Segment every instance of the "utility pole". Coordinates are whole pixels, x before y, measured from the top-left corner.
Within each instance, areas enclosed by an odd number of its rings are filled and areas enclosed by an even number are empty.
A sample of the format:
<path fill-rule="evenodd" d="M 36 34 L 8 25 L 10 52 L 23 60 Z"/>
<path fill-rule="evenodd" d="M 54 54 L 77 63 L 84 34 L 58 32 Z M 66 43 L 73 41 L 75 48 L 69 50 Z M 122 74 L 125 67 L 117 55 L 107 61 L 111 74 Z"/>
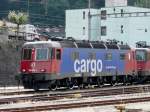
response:
<path fill-rule="evenodd" d="M 146 3 L 146 8 L 149 8 L 149 4 L 148 0 L 146 0 L 145 5 Z"/>
<path fill-rule="evenodd" d="M 91 0 L 88 0 L 88 7 L 90 11 L 91 5 Z"/>
<path fill-rule="evenodd" d="M 28 16 L 30 11 L 29 10 L 30 5 L 29 7 L 30 3 L 30 1 L 28 0 L 27 9 Z"/>
<path fill-rule="evenodd" d="M 88 13 L 88 40 L 91 41 L 91 14 L 90 10 L 91 6 L 91 0 L 89 0 L 88 3 L 89 12 Z"/>
<path fill-rule="evenodd" d="M 28 0 L 27 5 L 27 11 L 28 17 L 28 21 L 29 23 L 30 13 L 30 8 L 29 4 L 30 6 L 30 1 Z"/>
<path fill-rule="evenodd" d="M 48 0 L 45 0 L 45 15 L 49 14 L 48 13 Z"/>

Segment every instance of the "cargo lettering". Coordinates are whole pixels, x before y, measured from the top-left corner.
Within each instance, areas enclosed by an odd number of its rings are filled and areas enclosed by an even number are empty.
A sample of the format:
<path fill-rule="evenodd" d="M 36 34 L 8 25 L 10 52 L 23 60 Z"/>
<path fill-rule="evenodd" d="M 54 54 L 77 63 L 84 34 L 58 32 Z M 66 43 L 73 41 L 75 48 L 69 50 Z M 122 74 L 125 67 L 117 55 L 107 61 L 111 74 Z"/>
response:
<path fill-rule="evenodd" d="M 96 75 L 96 72 L 101 72 L 103 67 L 102 64 L 102 60 L 94 60 L 86 59 L 88 60 L 83 59 L 81 60 L 75 60 L 74 65 L 74 71 L 77 73 L 81 73 L 90 72 L 92 76 L 93 74 L 93 76 Z"/>

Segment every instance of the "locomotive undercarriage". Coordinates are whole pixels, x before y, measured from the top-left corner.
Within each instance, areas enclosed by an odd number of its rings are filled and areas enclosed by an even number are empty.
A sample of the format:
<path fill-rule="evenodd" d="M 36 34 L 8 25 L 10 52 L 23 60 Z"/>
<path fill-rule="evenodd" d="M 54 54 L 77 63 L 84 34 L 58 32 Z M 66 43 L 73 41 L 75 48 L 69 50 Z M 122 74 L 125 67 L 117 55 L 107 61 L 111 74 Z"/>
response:
<path fill-rule="evenodd" d="M 69 78 L 64 76 L 60 78 L 60 74 L 59 77 L 59 79 L 55 73 L 55 75 L 49 74 L 22 74 L 22 81 L 24 88 L 29 89 L 39 90 L 40 89 L 47 89 L 56 90 L 57 88 L 64 87 L 69 89 L 78 88 L 85 88 L 90 87 L 94 85 L 95 86 L 102 87 L 106 84 L 108 84 L 114 86 L 118 84 L 122 84 L 124 85 L 137 83 L 140 80 L 141 76 L 139 79 L 138 75 L 134 75 L 134 78 L 133 75 L 124 75 L 102 76 L 86 76 L 85 74 L 79 75 L 72 77 L 70 76 Z"/>
<path fill-rule="evenodd" d="M 146 71 L 137 71 L 137 78 L 136 76 L 137 83 L 141 84 L 144 83 L 149 83 L 150 81 L 150 72 Z"/>

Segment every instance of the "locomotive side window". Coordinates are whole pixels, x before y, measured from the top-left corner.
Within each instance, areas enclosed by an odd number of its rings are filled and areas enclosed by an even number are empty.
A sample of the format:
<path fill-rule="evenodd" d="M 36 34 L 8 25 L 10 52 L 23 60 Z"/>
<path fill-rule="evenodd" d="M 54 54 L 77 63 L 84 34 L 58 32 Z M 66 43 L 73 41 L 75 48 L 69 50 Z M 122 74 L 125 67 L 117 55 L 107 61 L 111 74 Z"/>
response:
<path fill-rule="evenodd" d="M 120 60 L 125 60 L 126 55 L 123 53 L 121 53 L 120 56 Z"/>
<path fill-rule="evenodd" d="M 54 59 L 55 58 L 55 54 L 54 56 L 55 53 L 55 50 L 53 48 L 49 48 L 49 57 L 50 59 Z"/>
<path fill-rule="evenodd" d="M 147 59 L 150 60 L 150 53 L 147 54 Z"/>
<path fill-rule="evenodd" d="M 48 49 L 44 48 L 39 48 L 37 49 L 36 50 L 36 60 L 47 60 L 48 58 Z"/>
<path fill-rule="evenodd" d="M 62 50 L 58 49 L 56 51 L 56 58 L 57 60 L 61 60 L 61 51 Z"/>
<path fill-rule="evenodd" d="M 24 49 L 23 52 L 23 59 L 26 60 L 31 60 L 32 54 L 31 56 L 32 52 L 32 49 Z"/>
<path fill-rule="evenodd" d="M 89 53 L 89 59 L 96 59 L 96 54 L 94 53 Z"/>
<path fill-rule="evenodd" d="M 133 59 L 135 59 L 135 54 L 136 53 L 132 52 Z"/>
<path fill-rule="evenodd" d="M 112 60 L 112 53 L 106 53 L 105 58 L 105 60 Z"/>
<path fill-rule="evenodd" d="M 72 60 L 80 59 L 79 58 L 79 52 L 73 52 L 72 55 Z"/>
<path fill-rule="evenodd" d="M 145 61 L 146 59 L 146 52 L 143 50 L 137 50 L 136 53 L 136 60 L 139 61 Z"/>

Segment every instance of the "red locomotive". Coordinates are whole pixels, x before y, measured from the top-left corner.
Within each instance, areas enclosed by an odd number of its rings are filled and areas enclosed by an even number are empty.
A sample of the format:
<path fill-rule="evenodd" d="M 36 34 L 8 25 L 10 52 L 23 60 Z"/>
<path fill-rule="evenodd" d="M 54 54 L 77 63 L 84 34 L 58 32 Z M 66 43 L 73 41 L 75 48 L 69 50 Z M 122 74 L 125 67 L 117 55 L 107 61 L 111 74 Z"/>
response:
<path fill-rule="evenodd" d="M 72 89 L 74 86 L 89 85 L 97 85 L 100 87 L 106 83 L 114 84 L 119 83 L 127 84 L 128 83 L 142 83 L 149 80 L 150 68 L 150 48 L 139 48 L 133 49 L 127 45 L 113 43 L 113 42 L 109 43 L 99 42 L 86 42 L 64 41 L 40 41 L 38 42 L 29 42 L 25 43 L 22 49 L 22 53 L 21 68 L 20 68 L 22 79 L 23 87 L 37 90 L 43 88 L 57 89 L 57 87 L 65 86 Z"/>

